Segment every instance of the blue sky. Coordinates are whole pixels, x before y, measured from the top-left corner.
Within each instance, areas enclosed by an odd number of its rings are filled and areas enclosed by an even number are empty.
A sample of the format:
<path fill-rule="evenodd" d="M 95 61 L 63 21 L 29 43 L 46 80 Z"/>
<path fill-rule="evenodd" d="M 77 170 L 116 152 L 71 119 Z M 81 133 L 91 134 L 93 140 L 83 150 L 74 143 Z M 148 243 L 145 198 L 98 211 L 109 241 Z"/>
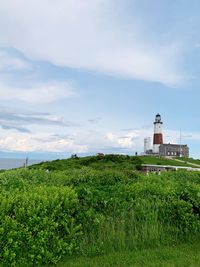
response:
<path fill-rule="evenodd" d="M 74 153 L 82 155 L 100 152 L 109 153 L 128 153 L 143 152 L 143 138 L 153 135 L 153 121 L 156 113 L 161 113 L 163 122 L 164 142 L 180 143 L 180 128 L 182 135 L 182 143 L 187 143 L 190 148 L 190 155 L 200 159 L 200 119 L 199 114 L 200 84 L 200 34 L 199 1 L 173 0 L 84 0 L 29 0 L 8 0 L 0 2 L 0 145 L 0 156 L 9 157 L 26 157 L 49 159 L 68 156 Z"/>

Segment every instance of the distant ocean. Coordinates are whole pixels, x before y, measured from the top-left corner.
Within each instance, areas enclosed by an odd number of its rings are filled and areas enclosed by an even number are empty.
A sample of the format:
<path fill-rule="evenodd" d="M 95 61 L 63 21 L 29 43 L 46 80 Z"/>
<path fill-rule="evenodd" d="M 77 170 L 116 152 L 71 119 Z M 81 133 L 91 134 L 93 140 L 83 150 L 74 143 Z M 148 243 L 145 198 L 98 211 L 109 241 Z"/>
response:
<path fill-rule="evenodd" d="M 23 167 L 25 165 L 26 161 L 26 159 L 22 159 L 8 158 L 0 158 L 0 169 L 7 169 L 5 170 L 16 168 Z M 40 160 L 33 160 L 29 159 L 28 161 L 28 165 L 36 164 L 42 161 Z"/>

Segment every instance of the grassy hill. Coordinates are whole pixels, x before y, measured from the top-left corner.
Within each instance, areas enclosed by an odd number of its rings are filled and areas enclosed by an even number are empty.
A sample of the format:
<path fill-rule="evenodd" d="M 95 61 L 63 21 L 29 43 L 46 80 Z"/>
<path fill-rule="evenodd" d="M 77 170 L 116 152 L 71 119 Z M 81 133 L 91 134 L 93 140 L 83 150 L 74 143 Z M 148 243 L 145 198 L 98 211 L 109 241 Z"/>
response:
<path fill-rule="evenodd" d="M 119 155 L 109 154 L 102 156 L 93 156 L 72 158 L 52 161 L 39 163 L 39 164 L 29 167 L 35 169 L 40 169 L 52 171 L 60 171 L 72 169 L 80 169 L 84 167 L 89 167 L 93 169 L 104 170 L 104 169 L 127 170 L 140 170 L 142 164 L 168 165 L 175 166 L 181 166 L 190 167 L 192 166 L 183 160 L 181 163 L 175 160 L 151 156 L 137 156 Z"/>
<path fill-rule="evenodd" d="M 181 158 L 181 162 L 177 161 L 174 159 L 163 158 L 150 156 L 140 156 L 140 160 L 145 164 L 149 164 L 162 165 L 179 166 L 187 167 L 191 167 L 191 166 L 185 159 Z M 180 159 L 179 157 L 178 159 Z"/>
<path fill-rule="evenodd" d="M 176 159 L 181 160 L 185 162 L 195 164 L 200 166 L 200 159 L 196 159 L 190 158 L 180 157 L 182 158 L 178 158 Z"/>
<path fill-rule="evenodd" d="M 112 169 L 119 170 L 127 170 L 140 169 L 142 163 L 143 163 L 142 159 L 139 157 L 124 155 L 119 155 L 107 154 L 109 155 L 99 156 L 93 156 L 72 158 L 60 160 L 59 159 L 54 161 L 47 162 L 43 162 L 39 164 L 31 166 L 30 168 L 54 170 L 58 170 L 60 171 L 72 169 L 80 169 L 84 167 L 89 167 L 96 170 Z"/>

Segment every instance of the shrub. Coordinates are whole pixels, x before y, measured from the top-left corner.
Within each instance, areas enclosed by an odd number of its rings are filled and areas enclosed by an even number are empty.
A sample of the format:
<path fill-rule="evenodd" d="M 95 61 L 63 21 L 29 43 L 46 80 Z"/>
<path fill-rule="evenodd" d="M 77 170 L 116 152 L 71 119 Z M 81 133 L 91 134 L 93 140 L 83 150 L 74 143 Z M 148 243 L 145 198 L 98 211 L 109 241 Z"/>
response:
<path fill-rule="evenodd" d="M 27 192 L 16 190 L 11 194 L 1 195 L 0 200 L 0 245 L 1 249 L 0 254 L 1 262 L 7 265 L 12 264 L 12 265 L 19 264 L 21 267 L 28 263 L 32 266 L 36 264 L 43 264 L 53 262 L 57 262 L 63 254 L 71 254 L 77 250 L 78 242 L 81 232 L 81 227 L 76 220 L 76 215 L 78 204 L 77 196 L 71 188 L 66 187 L 62 188 L 53 186 L 36 186 L 33 188 L 28 188 Z"/>
<path fill-rule="evenodd" d="M 63 171 L 46 172 L 42 170 L 35 170 L 23 169 L 3 172 L 0 176 L 0 259 L 6 266 L 13 265 L 25 266 L 27 262 L 31 265 L 55 263 L 65 254 L 71 254 L 75 253 L 90 254 L 146 247 L 150 247 L 164 244 L 173 245 L 181 241 L 199 237 L 200 229 L 200 173 L 176 172 L 167 172 L 160 175 L 151 174 L 146 176 L 132 170 L 131 164 L 126 170 L 127 165 L 123 163 L 124 157 L 109 155 L 104 160 L 110 165 L 115 160 L 120 162 L 120 170 L 116 169 L 117 164 L 113 169 L 95 169 L 95 158 L 85 158 L 90 162 L 89 166 L 78 169 L 77 166 Z M 57 162 L 56 168 L 59 168 L 58 164 L 63 164 L 62 160 Z M 137 161 L 133 156 L 128 160 Z M 77 158 L 76 163 L 82 160 Z M 121 170 L 123 165 L 125 169 Z"/>

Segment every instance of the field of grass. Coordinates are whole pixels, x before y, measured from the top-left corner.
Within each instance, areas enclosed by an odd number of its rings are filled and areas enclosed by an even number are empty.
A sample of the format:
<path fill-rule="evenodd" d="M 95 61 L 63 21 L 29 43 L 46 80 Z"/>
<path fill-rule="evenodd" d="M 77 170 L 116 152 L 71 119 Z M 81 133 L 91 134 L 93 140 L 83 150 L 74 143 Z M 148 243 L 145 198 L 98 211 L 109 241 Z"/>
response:
<path fill-rule="evenodd" d="M 172 159 L 162 158 L 150 156 L 141 156 L 139 157 L 144 164 L 150 164 L 161 165 L 165 165 L 178 166 L 191 167 L 191 165 L 187 164 L 185 160 L 182 157 L 181 160 L 183 160 L 183 162 L 179 162 Z M 179 159 L 181 158 L 177 158 Z"/>
<path fill-rule="evenodd" d="M 137 156 L 115 155 L 106 155 L 104 156 L 91 156 L 79 158 L 72 158 L 61 160 L 57 160 L 49 162 L 43 162 L 39 164 L 29 167 L 32 169 L 41 169 L 45 170 L 47 169 L 51 171 L 57 171 L 55 170 L 61 171 L 73 169 L 80 169 L 86 166 L 96 170 L 106 170 L 104 169 L 111 170 L 138 170 L 141 168 L 141 164 L 146 164 L 165 165 L 190 167 L 192 166 L 184 162 L 178 162 L 172 159 L 169 159 L 151 156 Z"/>
<path fill-rule="evenodd" d="M 140 157 L 124 155 L 115 155 L 109 154 L 111 155 L 97 156 L 93 156 L 72 158 L 47 162 L 43 162 L 39 164 L 33 165 L 29 168 L 36 169 L 47 169 L 51 171 L 59 170 L 57 171 L 59 171 L 75 169 L 80 169 L 84 167 L 89 167 L 96 170 L 103 170 L 107 169 L 114 170 L 128 170 L 139 169 L 142 163 L 143 163 Z"/>
<path fill-rule="evenodd" d="M 92 257 L 70 257 L 66 258 L 60 262 L 57 266 L 60 267 L 114 267 L 200 267 L 200 243 L 196 243 L 194 244 L 188 244 L 180 245 L 169 247 L 162 247 L 154 249 L 147 249 L 141 250 L 129 251 L 98 256 Z"/>
<path fill-rule="evenodd" d="M 188 158 L 183 157 L 179 158 L 176 158 L 182 161 L 189 162 L 191 163 L 200 165 L 200 160 L 198 159 Z"/>

